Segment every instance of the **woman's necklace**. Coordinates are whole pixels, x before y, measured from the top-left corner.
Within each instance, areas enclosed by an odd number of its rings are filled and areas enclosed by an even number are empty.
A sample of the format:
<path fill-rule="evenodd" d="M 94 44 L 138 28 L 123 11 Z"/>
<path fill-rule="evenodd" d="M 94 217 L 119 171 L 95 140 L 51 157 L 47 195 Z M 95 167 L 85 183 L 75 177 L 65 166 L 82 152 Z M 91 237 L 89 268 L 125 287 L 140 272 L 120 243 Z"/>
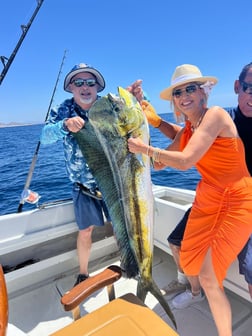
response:
<path fill-rule="evenodd" d="M 191 131 L 194 132 L 199 126 L 204 116 L 206 111 L 202 112 L 202 113 L 199 118 L 195 126 L 191 125 Z"/>

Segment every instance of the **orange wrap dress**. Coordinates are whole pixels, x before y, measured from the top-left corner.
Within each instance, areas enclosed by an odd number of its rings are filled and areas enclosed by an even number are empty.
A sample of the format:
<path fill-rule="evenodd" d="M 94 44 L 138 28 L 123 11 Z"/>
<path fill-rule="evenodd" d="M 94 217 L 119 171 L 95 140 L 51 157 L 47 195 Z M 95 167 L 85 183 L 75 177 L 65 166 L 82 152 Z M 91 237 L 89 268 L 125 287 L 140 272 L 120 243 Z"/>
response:
<path fill-rule="evenodd" d="M 223 289 L 223 281 L 226 275 L 227 270 L 247 241 L 252 231 L 252 180 L 246 166 L 244 148 L 241 138 L 217 138 L 210 148 L 196 165 L 196 167 L 202 177 L 196 188 L 196 195 L 186 227 L 181 247 L 181 251 L 180 258 L 182 267 L 186 275 L 194 276 L 199 274 L 205 256 L 209 249 L 211 250 L 212 262 L 219 285 Z M 190 122 L 187 120 L 185 129 L 180 142 L 180 149 L 183 150 L 192 135 Z"/>

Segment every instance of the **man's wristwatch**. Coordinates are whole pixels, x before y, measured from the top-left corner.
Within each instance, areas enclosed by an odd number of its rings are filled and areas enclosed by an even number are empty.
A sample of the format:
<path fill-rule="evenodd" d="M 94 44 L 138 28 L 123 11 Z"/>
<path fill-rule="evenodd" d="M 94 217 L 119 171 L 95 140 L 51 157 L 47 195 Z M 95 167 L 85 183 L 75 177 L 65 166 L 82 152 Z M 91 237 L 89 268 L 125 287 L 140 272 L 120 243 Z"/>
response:
<path fill-rule="evenodd" d="M 65 132 L 69 132 L 69 130 L 66 124 L 66 121 L 70 118 L 68 118 L 64 119 L 64 121 L 62 127 Z"/>

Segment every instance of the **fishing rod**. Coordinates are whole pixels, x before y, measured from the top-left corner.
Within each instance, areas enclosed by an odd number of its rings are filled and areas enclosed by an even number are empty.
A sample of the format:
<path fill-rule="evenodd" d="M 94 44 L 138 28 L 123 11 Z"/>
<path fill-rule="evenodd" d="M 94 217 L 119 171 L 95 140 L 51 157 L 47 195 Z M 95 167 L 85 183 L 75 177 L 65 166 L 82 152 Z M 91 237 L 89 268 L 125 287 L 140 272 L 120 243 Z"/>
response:
<path fill-rule="evenodd" d="M 22 34 L 19 40 L 10 57 L 8 58 L 4 56 L 0 56 L 0 59 L 4 67 L 0 75 L 0 85 L 2 84 L 3 80 L 9 69 L 17 53 L 17 52 L 21 45 L 31 25 L 39 10 L 42 5 L 44 0 L 37 0 L 37 6 L 30 20 L 27 24 L 28 25 L 21 25 L 22 33 Z"/>
<path fill-rule="evenodd" d="M 28 191 L 32 177 L 34 169 L 36 163 L 39 150 L 41 142 L 39 140 L 33 157 L 31 165 L 29 171 L 24 188 L 18 208 L 17 212 L 19 213 L 23 211 L 22 210 L 24 204 L 26 200 L 24 195 L 26 192 L 28 198 L 29 196 L 29 195 Z M 66 50 L 65 50 L 59 70 L 55 85 L 53 91 L 49 105 L 45 119 L 45 123 L 47 120 L 48 116 L 51 109 L 52 104 L 56 90 L 62 70 L 64 62 L 66 55 Z M 30 203 L 36 203 L 36 200 L 33 201 L 30 201 Z"/>

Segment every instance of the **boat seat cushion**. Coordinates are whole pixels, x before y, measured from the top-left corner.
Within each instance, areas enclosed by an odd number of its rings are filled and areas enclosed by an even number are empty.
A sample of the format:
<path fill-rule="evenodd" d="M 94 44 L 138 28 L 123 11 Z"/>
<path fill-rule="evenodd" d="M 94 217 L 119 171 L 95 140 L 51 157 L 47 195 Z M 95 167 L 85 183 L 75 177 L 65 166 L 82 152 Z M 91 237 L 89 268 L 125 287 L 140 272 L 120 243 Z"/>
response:
<path fill-rule="evenodd" d="M 152 335 L 159 336 L 178 336 L 177 332 L 175 331 L 167 324 L 163 320 L 132 293 L 129 293 L 112 301 L 98 309 L 88 314 L 53 334 L 50 336 L 67 336 L 71 335 L 78 336 L 90 335 L 95 336 L 115 336 L 113 335 L 127 336 L 131 335 L 138 336 L 148 336 Z"/>

